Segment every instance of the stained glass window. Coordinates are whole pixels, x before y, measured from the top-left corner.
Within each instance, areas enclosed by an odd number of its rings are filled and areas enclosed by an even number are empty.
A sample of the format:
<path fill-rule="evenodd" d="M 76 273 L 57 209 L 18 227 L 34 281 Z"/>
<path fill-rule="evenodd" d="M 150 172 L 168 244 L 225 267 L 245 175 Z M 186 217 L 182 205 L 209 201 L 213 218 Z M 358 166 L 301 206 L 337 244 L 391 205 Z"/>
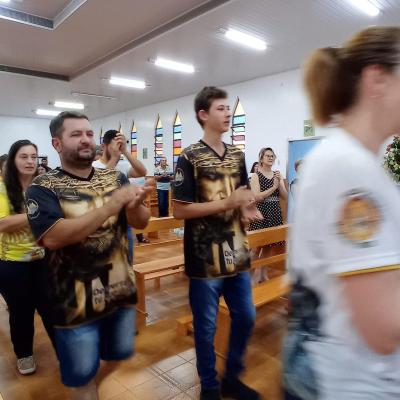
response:
<path fill-rule="evenodd" d="M 245 113 L 239 98 L 237 100 L 236 106 L 234 110 L 232 121 L 232 128 L 231 126 L 232 133 L 231 137 L 232 143 L 243 151 L 245 151 Z"/>
<path fill-rule="evenodd" d="M 131 131 L 131 139 L 130 137 L 131 145 L 131 152 L 132 156 L 136 158 L 138 149 L 137 148 L 137 129 L 134 121 L 133 120 Z"/>
<path fill-rule="evenodd" d="M 154 157 L 154 161 L 156 167 L 159 164 L 160 160 L 163 156 L 163 129 L 160 117 L 158 114 L 155 131 L 155 136 Z"/>
<path fill-rule="evenodd" d="M 173 167 L 175 171 L 175 169 L 178 158 L 182 151 L 182 129 L 181 120 L 179 115 L 177 111 L 176 114 L 173 126 Z"/>

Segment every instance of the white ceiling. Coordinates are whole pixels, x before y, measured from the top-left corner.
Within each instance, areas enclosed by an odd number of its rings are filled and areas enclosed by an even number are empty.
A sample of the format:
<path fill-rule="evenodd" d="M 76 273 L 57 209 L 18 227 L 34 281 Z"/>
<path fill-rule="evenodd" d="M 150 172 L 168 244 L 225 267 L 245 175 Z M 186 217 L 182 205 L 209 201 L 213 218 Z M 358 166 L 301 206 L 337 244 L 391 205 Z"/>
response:
<path fill-rule="evenodd" d="M 347 0 L 233 0 L 229 1 L 169 0 L 88 0 L 55 30 L 44 30 L 0 19 L 0 38 L 8 38 L 0 48 L 0 64 L 66 75 L 73 78 L 68 82 L 0 72 L 0 115 L 33 116 L 32 109 L 49 107 L 47 103 L 57 100 L 83 101 L 87 107 L 85 111 L 92 119 L 194 93 L 206 84 L 227 85 L 295 68 L 301 65 L 304 56 L 316 47 L 339 44 L 354 32 L 369 25 L 398 25 L 400 18 L 400 0 L 371 0 L 379 3 L 383 11 L 376 19 L 365 16 L 351 6 Z M 217 29 L 230 27 L 237 28 L 265 39 L 269 45 L 268 51 L 261 53 L 237 46 L 223 38 Z M 156 68 L 148 59 L 162 56 L 195 64 L 196 74 L 184 75 Z M 112 75 L 144 79 L 150 86 L 143 91 L 112 87 L 103 79 Z M 65 6 L 65 1 L 47 0 L 24 0 L 26 7 L 28 2 L 44 9 L 46 4 L 52 5 L 52 13 Z M 94 93 L 116 97 L 114 101 L 89 97 L 72 97 L 71 91 Z M 157 35 L 149 33 L 157 29 Z M 204 8 L 190 11 L 199 6 Z M 178 16 L 177 22 L 170 22 Z"/>

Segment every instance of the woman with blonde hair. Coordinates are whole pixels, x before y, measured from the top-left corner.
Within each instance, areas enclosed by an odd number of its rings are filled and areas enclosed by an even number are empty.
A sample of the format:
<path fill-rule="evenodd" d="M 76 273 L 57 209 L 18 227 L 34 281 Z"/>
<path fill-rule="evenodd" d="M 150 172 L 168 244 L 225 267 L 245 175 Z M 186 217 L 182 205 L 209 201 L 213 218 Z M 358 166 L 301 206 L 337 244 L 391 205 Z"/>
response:
<path fill-rule="evenodd" d="M 261 149 L 259 153 L 259 159 L 257 172 L 253 176 L 250 182 L 251 190 L 256 196 L 258 202 L 257 207 L 264 219 L 250 223 L 249 230 L 255 230 L 274 227 L 283 224 L 282 213 L 280 202 L 281 197 L 287 199 L 287 190 L 282 176 L 279 171 L 272 169 L 276 159 L 276 155 L 272 148 L 267 147 Z M 255 256 L 260 258 L 278 254 L 283 251 L 284 242 L 273 245 L 255 249 Z M 258 284 L 268 279 L 267 272 L 267 267 L 260 267 L 253 271 L 253 283 Z"/>
<path fill-rule="evenodd" d="M 315 121 L 322 125 L 336 123 L 340 131 L 331 135 L 315 148 L 302 166 L 302 176 L 296 194 L 296 207 L 290 235 L 289 268 L 292 284 L 289 330 L 283 349 L 285 399 L 317 400 L 400 400 L 400 193 L 382 167 L 382 160 L 378 157 L 380 145 L 387 139 L 400 131 L 400 27 L 371 27 L 358 33 L 341 48 L 327 48 L 316 50 L 306 62 L 304 79 Z"/>

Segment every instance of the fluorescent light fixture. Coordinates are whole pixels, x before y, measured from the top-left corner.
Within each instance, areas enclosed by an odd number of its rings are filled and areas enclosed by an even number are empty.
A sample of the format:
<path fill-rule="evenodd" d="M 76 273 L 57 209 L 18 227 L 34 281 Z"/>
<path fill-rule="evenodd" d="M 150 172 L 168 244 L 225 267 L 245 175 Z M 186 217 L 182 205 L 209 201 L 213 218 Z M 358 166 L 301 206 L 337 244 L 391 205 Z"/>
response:
<path fill-rule="evenodd" d="M 37 109 L 36 112 L 37 115 L 44 116 L 56 116 L 61 113 L 59 112 L 61 111 L 53 110 L 41 109 Z"/>
<path fill-rule="evenodd" d="M 245 46 L 258 50 L 264 50 L 268 47 L 267 46 L 266 42 L 253 36 L 247 34 L 234 29 L 228 29 L 225 33 L 225 37 L 231 40 L 244 46 Z"/>
<path fill-rule="evenodd" d="M 94 97 L 109 100 L 116 100 L 117 98 L 112 96 L 96 94 L 92 93 L 81 92 L 73 91 L 71 93 L 72 96 L 83 96 Z M 106 80 L 108 80 L 107 78 Z"/>
<path fill-rule="evenodd" d="M 372 17 L 379 15 L 380 11 L 380 9 L 370 1 L 368 0 L 348 0 L 352 5 L 368 15 Z"/>
<path fill-rule="evenodd" d="M 109 78 L 109 83 L 113 85 L 128 87 L 132 88 L 143 89 L 146 87 L 146 83 L 143 81 L 134 80 L 130 79 L 114 77 Z"/>
<path fill-rule="evenodd" d="M 10 3 L 10 0 L 0 0 L 0 2 L 5 3 Z"/>
<path fill-rule="evenodd" d="M 187 73 L 194 73 L 195 69 L 193 65 L 189 64 L 186 64 L 174 61 L 159 57 L 157 57 L 157 58 L 154 62 L 155 65 L 164 68 L 180 72 Z"/>
<path fill-rule="evenodd" d="M 75 109 L 79 110 L 83 110 L 84 108 L 84 104 L 80 103 L 69 102 L 61 101 L 55 101 L 54 104 L 55 107 L 60 108 Z"/>

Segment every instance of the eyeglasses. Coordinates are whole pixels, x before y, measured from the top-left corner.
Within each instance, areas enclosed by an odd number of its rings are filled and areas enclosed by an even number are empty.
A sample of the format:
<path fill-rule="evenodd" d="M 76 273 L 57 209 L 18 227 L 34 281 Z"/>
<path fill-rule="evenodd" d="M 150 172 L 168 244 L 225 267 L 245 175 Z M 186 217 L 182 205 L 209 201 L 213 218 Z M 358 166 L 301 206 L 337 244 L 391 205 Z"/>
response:
<path fill-rule="evenodd" d="M 265 155 L 265 157 L 267 157 L 269 159 L 273 159 L 276 157 L 273 155 Z"/>

